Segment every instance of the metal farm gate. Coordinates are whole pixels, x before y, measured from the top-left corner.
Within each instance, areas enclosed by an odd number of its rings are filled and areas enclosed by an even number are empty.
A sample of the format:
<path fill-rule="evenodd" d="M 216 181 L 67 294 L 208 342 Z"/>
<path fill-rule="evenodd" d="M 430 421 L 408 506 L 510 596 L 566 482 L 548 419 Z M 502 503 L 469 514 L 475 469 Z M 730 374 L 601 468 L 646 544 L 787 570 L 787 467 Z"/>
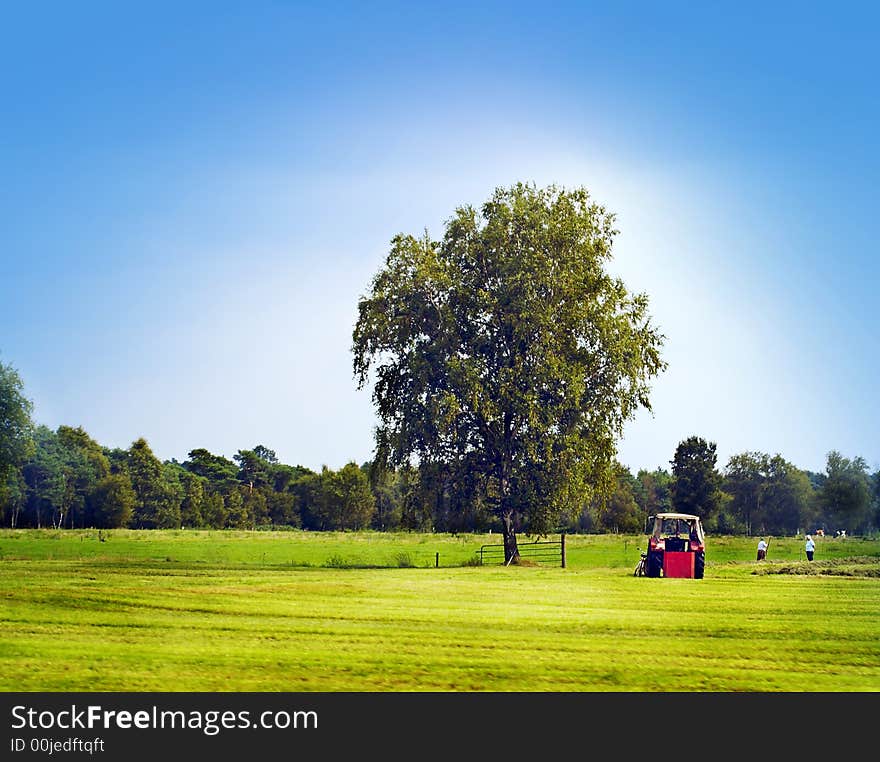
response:
<path fill-rule="evenodd" d="M 528 543 L 518 542 L 518 551 L 521 558 L 541 563 L 550 563 L 559 564 L 562 568 L 566 568 L 565 534 L 562 533 L 559 540 L 551 541 L 536 540 Z M 477 552 L 481 565 L 497 563 L 504 564 L 504 544 L 493 544 L 491 545 L 483 545 Z"/>

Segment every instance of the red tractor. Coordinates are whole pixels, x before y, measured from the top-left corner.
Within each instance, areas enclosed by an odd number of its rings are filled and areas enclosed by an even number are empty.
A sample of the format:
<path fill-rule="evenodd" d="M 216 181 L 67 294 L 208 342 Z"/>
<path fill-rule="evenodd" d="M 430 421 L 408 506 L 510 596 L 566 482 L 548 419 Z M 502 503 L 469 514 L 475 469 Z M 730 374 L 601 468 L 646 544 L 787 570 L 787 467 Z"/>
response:
<path fill-rule="evenodd" d="M 700 518 L 696 515 L 677 513 L 661 513 L 648 518 L 648 530 L 649 536 L 647 553 L 643 555 L 643 574 L 648 577 L 688 578 L 699 579 L 703 578 L 705 565 L 705 539 Z"/>

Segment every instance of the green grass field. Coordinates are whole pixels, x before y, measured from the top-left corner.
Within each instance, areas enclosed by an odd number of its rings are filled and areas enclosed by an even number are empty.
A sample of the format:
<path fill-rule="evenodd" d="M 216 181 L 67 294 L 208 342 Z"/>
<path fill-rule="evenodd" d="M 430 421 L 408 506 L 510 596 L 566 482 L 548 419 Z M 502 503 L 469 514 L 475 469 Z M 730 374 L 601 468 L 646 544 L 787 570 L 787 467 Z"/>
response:
<path fill-rule="evenodd" d="M 0 534 L 0 691 L 879 691 L 880 684 L 880 540 L 820 540 L 813 564 L 804 561 L 799 538 L 773 538 L 767 562 L 754 562 L 755 538 L 709 538 L 705 580 L 634 578 L 631 573 L 645 544 L 641 536 L 567 536 L 567 566 L 468 566 L 480 544 L 499 542 L 499 536 L 354 533 L 175 531 L 96 531 L 4 530 Z"/>

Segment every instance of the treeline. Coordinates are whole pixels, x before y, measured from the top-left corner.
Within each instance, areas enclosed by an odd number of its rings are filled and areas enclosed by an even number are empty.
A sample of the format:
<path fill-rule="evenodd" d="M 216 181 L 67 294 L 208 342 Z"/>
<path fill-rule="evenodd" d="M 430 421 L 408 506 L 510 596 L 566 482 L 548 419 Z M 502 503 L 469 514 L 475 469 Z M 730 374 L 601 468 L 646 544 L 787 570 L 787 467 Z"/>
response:
<path fill-rule="evenodd" d="M 9 471 L 0 491 L 0 521 L 8 527 L 101 528 L 166 528 L 356 530 L 360 529 L 459 532 L 498 530 L 480 485 L 445 479 L 442 470 L 404 469 L 371 475 L 371 463 L 350 463 L 335 471 L 324 466 L 320 471 L 281 463 L 273 450 L 261 445 L 239 451 L 230 459 L 202 448 L 192 450 L 184 462 L 159 460 L 143 437 L 126 449 L 104 448 L 80 427 L 34 428 L 30 453 L 20 466 Z M 558 529 L 573 533 L 642 532 L 648 514 L 673 510 L 701 515 L 709 532 L 717 534 L 790 534 L 801 531 L 846 529 L 848 534 L 876 532 L 880 523 L 880 472 L 871 474 L 863 458 L 848 459 L 836 452 L 829 453 L 824 473 L 803 472 L 780 456 L 748 451 L 731 457 L 723 469 L 717 469 L 714 443 L 693 436 L 679 444 L 669 469 L 631 471 L 617 463 L 609 495 L 584 501 L 578 510 L 565 513 Z"/>
<path fill-rule="evenodd" d="M 20 376 L 13 367 L 0 363 L 0 525 L 9 527 L 102 528 L 299 528 L 311 530 L 407 530 L 453 532 L 500 530 L 498 517 L 491 511 L 493 485 L 477 473 L 456 469 L 454 478 L 440 466 L 374 471 L 369 463 L 349 463 L 337 471 L 324 467 L 320 471 L 281 463 L 273 450 L 261 445 L 237 451 L 231 460 L 202 448 L 191 450 L 184 462 L 159 460 L 142 437 L 125 449 L 103 447 L 82 428 L 34 426 Z M 866 535 L 880 531 L 880 472 L 871 473 L 863 457 L 847 458 L 836 451 L 829 452 L 824 473 L 804 472 L 778 454 L 743 451 L 718 468 L 715 443 L 694 435 L 679 443 L 668 468 L 633 472 L 616 462 L 599 490 L 570 502 L 576 507 L 563 510 L 556 529 L 571 532 L 639 532 L 650 514 L 671 510 L 700 515 L 708 531 L 717 534 L 786 534 L 820 529 Z M 529 506 L 523 506 L 516 529 L 529 534 Z"/>
<path fill-rule="evenodd" d="M 702 518 L 705 528 L 712 534 L 759 534 L 782 535 L 818 531 L 868 535 L 880 532 L 880 470 L 871 474 L 864 457 L 846 458 L 837 451 L 827 453 L 825 470 L 819 473 L 800 469 L 780 455 L 750 451 L 733 455 L 722 468 L 717 465 L 716 444 L 698 436 L 691 436 L 678 444 L 669 469 L 641 470 L 634 475 L 620 464 L 616 466 L 611 494 L 607 499 L 589 502 L 579 514 L 568 520 L 568 531 L 642 532 L 647 515 L 668 511 L 697 514 Z"/>

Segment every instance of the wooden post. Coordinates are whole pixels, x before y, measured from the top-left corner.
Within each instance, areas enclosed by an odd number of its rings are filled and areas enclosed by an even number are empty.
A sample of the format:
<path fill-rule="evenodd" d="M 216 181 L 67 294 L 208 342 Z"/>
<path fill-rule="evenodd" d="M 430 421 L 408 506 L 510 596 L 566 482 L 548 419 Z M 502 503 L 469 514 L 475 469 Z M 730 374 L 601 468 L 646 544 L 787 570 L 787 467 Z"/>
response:
<path fill-rule="evenodd" d="M 564 531 L 561 535 L 561 568 L 566 568 L 566 556 L 565 535 Z"/>
<path fill-rule="evenodd" d="M 439 552 L 437 552 L 435 556 L 435 568 L 439 568 Z"/>

